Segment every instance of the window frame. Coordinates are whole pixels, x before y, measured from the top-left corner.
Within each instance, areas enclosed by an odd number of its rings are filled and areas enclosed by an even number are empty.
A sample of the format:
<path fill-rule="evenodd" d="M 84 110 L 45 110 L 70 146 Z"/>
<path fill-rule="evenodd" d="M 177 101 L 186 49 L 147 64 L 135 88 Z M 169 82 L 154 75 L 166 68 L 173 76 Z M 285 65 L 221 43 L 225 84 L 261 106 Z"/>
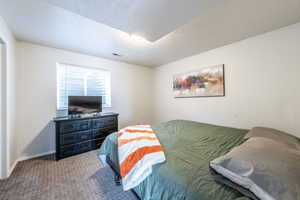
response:
<path fill-rule="evenodd" d="M 59 105 L 60 90 L 58 88 L 58 79 L 59 75 L 58 69 L 61 65 L 65 65 L 70 66 L 82 68 L 102 71 L 108 73 L 108 75 L 105 79 L 105 89 L 108 94 L 107 95 L 107 102 L 109 102 L 109 104 L 102 104 L 102 108 L 112 108 L 112 103 L 111 80 L 111 72 L 110 70 L 98 67 L 85 66 L 83 65 L 73 64 L 62 62 L 57 62 L 56 65 L 56 110 L 59 111 L 63 111 L 68 109 L 66 108 L 60 108 Z"/>

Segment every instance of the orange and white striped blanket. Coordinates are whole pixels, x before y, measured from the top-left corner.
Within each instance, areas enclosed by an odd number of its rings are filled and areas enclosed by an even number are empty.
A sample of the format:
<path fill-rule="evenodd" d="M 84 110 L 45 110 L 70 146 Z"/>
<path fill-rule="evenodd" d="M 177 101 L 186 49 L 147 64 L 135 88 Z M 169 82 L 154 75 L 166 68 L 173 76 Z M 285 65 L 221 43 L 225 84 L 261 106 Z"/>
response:
<path fill-rule="evenodd" d="M 152 166 L 156 164 L 164 162 L 166 160 L 164 155 L 163 148 L 160 144 L 155 134 L 149 125 L 138 125 L 134 126 L 130 126 L 120 130 L 117 135 L 118 139 L 118 151 L 120 171 L 123 187 L 125 191 L 133 188 L 140 184 L 144 179 L 152 173 Z"/>

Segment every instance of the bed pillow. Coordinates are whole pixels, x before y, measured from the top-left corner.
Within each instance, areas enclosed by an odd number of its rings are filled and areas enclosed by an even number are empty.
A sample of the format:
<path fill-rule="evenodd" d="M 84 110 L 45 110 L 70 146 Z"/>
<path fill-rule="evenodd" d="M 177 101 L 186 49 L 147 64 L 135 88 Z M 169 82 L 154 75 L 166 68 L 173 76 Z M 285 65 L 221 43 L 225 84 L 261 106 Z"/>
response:
<path fill-rule="evenodd" d="M 210 172 L 216 182 L 220 184 L 225 185 L 234 189 L 235 190 L 239 191 L 242 195 L 243 193 L 245 197 L 247 200 L 249 200 L 249 198 L 252 200 L 259 200 L 250 190 L 243 187 L 233 182 L 229 179 L 219 174 L 213 169 L 210 166 Z M 248 198 L 246 198 L 247 196 Z"/>
<path fill-rule="evenodd" d="M 256 127 L 252 129 L 245 135 L 245 139 L 246 139 L 254 137 L 262 137 L 272 139 L 283 144 L 287 145 L 287 147 L 292 148 L 299 149 L 300 151 L 300 139 L 287 133 L 274 129 L 262 127 Z"/>
<path fill-rule="evenodd" d="M 252 137 L 241 145 L 232 149 L 229 153 L 210 162 L 210 167 L 223 176 L 242 187 L 252 192 L 257 197 L 262 200 L 300 200 L 300 151 L 292 148 L 288 148 L 285 144 L 276 141 L 272 139 L 261 137 Z M 238 190 L 245 195 L 249 195 L 241 190 Z"/>

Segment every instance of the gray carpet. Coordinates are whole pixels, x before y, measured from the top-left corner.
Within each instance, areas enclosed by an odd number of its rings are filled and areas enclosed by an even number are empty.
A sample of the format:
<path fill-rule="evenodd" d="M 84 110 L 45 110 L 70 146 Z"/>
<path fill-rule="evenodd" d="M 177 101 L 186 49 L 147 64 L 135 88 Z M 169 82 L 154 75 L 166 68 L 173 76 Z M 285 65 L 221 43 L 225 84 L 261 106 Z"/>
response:
<path fill-rule="evenodd" d="M 82 154 L 61 160 L 56 162 L 53 155 L 39 158 L 18 163 L 10 178 L 0 181 L 0 199 L 3 200 L 136 200 L 137 198 L 130 192 L 125 192 L 122 190 L 122 186 L 116 186 L 114 182 L 114 175 L 110 168 L 103 166 L 99 161 L 96 155 L 96 151 L 92 151 L 87 153 Z"/>

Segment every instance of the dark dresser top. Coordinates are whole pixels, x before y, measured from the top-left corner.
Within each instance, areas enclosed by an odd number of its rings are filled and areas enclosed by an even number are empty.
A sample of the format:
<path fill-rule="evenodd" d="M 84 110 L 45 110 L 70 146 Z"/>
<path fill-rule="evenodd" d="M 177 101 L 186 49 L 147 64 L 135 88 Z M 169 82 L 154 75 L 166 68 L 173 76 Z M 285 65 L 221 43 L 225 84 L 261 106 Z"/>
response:
<path fill-rule="evenodd" d="M 53 120 L 54 122 L 67 121 L 77 120 L 90 119 L 105 117 L 112 116 L 116 116 L 120 115 L 118 113 L 110 112 L 105 112 L 107 113 L 102 113 L 94 115 L 95 116 L 83 117 L 72 117 L 68 116 L 64 117 L 59 117 L 53 118 Z"/>

